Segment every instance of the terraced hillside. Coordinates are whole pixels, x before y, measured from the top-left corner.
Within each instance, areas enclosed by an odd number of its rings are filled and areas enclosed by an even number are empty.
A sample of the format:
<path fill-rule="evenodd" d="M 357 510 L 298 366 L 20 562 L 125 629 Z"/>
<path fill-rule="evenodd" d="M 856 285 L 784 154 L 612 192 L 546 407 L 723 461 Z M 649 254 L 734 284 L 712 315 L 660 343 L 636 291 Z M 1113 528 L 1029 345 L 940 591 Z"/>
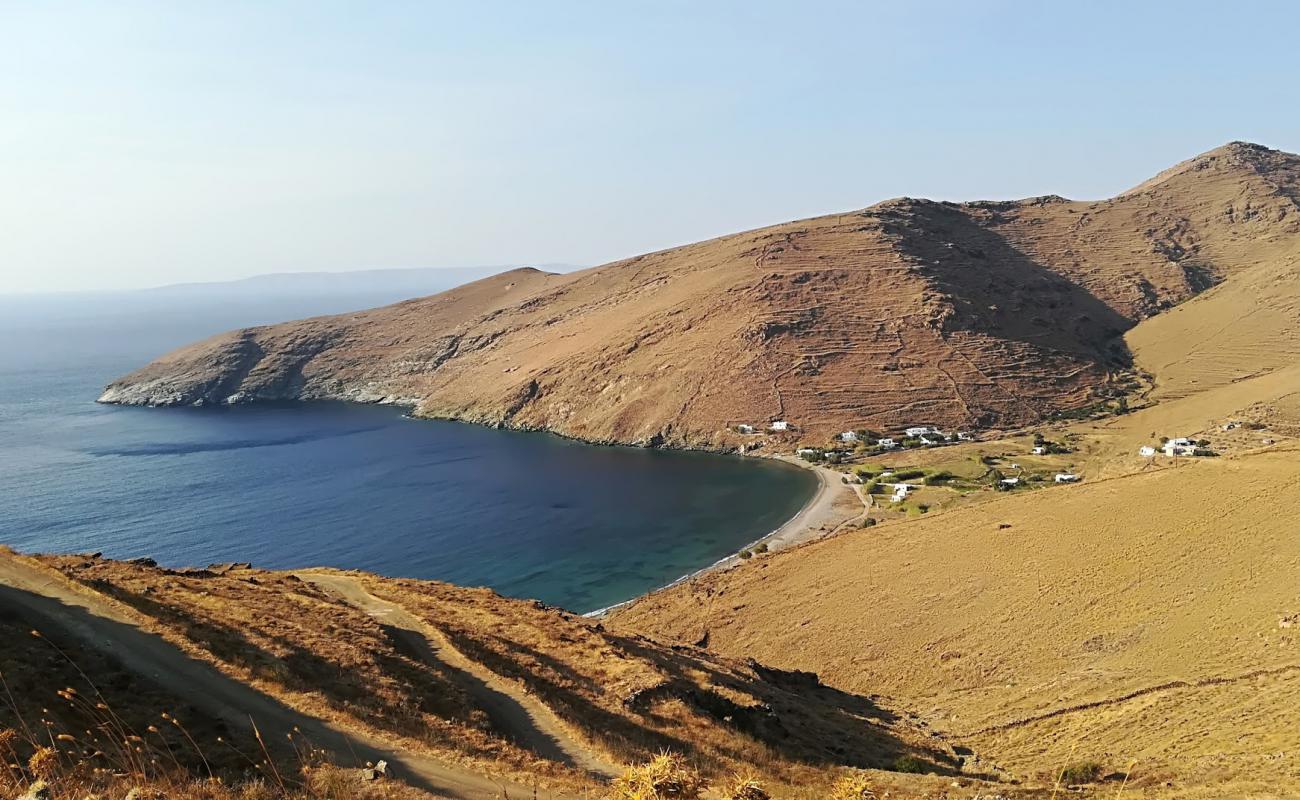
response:
<path fill-rule="evenodd" d="M 102 401 L 134 404 L 221 404 L 273 399 L 341 399 L 410 404 L 418 414 L 553 431 L 589 440 L 725 448 L 742 442 L 729 428 L 785 418 L 799 439 L 821 439 L 840 430 L 923 422 L 970 427 L 1030 423 L 1053 411 L 1088 405 L 1133 358 L 1122 336 L 1138 322 L 1204 293 L 1231 296 L 1246 314 L 1252 290 L 1285 281 L 1278 259 L 1295 251 L 1300 158 L 1254 145 L 1234 143 L 1205 154 L 1111 200 L 1078 203 L 1051 196 L 1015 202 L 953 204 L 899 198 L 859 211 L 784 224 L 650 254 L 563 277 L 522 269 L 428 298 L 375 310 L 234 332 L 172 353 L 107 387 Z M 1160 346 L 1129 339 L 1145 360 L 1195 344 L 1179 331 L 1166 336 L 1149 327 Z M 1284 329 L 1292 320 L 1286 310 L 1271 310 L 1268 324 Z M 1228 376 L 1233 370 L 1208 358 L 1200 373 Z M 1223 360 L 1251 348 L 1244 336 Z"/>

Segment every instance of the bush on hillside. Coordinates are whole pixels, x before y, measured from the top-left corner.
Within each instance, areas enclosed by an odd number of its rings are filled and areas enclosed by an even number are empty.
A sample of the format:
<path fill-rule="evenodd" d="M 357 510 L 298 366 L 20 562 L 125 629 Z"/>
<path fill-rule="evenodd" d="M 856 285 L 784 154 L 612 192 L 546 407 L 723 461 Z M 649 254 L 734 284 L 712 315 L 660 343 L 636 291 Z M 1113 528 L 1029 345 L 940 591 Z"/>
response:
<path fill-rule="evenodd" d="M 893 770 L 897 772 L 916 774 L 925 774 L 931 770 L 931 765 L 921 759 L 911 755 L 901 755 L 893 763 Z"/>
<path fill-rule="evenodd" d="M 845 776 L 834 784 L 828 800 L 874 800 L 876 793 L 871 787 L 865 775 L 859 774 Z"/>
<path fill-rule="evenodd" d="M 727 800 L 770 800 L 770 796 L 754 778 L 737 774 L 726 784 L 722 788 L 722 796 Z"/>
<path fill-rule="evenodd" d="M 1060 782 L 1065 785 L 1074 785 L 1095 782 L 1102 776 L 1103 768 L 1100 763 L 1092 761 L 1085 761 L 1071 764 L 1063 768 L 1060 774 Z"/>
<path fill-rule="evenodd" d="M 684 758 L 678 754 L 665 752 L 643 765 L 631 767 L 613 781 L 610 800 L 697 800 L 706 785 L 705 781 L 689 767 Z"/>
<path fill-rule="evenodd" d="M 897 481 L 904 481 L 923 477 L 927 472 L 923 469 L 904 469 L 896 472 L 893 477 Z"/>

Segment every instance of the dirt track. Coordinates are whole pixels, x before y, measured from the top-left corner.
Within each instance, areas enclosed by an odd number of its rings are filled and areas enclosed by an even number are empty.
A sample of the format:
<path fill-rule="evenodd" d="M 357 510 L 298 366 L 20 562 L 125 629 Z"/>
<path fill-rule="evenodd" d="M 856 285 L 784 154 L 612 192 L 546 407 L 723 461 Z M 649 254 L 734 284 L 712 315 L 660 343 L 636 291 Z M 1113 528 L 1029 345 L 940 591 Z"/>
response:
<path fill-rule="evenodd" d="M 611 777 L 617 773 L 617 769 L 569 733 L 551 710 L 515 685 L 461 653 L 441 633 L 400 606 L 373 596 L 353 577 L 337 573 L 299 572 L 298 576 L 337 594 L 347 602 L 376 618 L 388 633 L 419 658 L 450 667 L 460 673 L 463 684 L 478 705 L 485 710 L 495 727 L 540 756 L 582 769 L 599 777 Z"/>
<path fill-rule="evenodd" d="M 224 674 L 211 665 L 192 658 L 163 639 L 139 628 L 134 620 L 106 600 L 67 582 L 59 577 L 0 550 L 0 605 L 11 608 L 38 629 L 58 628 L 84 644 L 114 656 L 127 669 L 147 677 L 199 709 L 224 721 L 233 729 L 246 729 L 252 719 L 269 742 L 295 730 L 317 745 L 334 751 L 341 763 L 384 760 L 390 763 L 393 776 L 441 797 L 474 800 L 500 799 L 506 790 L 515 796 L 532 796 L 532 788 L 455 768 L 423 755 L 396 748 L 374 738 L 341 729 L 292 708 Z"/>

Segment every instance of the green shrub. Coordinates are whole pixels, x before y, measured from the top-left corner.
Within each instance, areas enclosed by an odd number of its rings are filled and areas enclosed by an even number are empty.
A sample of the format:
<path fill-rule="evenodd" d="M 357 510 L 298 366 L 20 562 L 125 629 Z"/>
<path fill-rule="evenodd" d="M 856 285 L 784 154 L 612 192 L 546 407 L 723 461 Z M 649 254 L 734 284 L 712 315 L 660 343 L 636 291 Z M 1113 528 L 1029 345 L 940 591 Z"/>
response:
<path fill-rule="evenodd" d="M 860 527 L 865 528 L 874 526 L 878 523 L 874 518 L 869 516 L 863 518 L 860 523 Z"/>
<path fill-rule="evenodd" d="M 900 482 L 917 478 L 925 477 L 926 472 L 924 469 L 906 469 L 895 472 L 893 477 L 896 482 Z"/>
<path fill-rule="evenodd" d="M 949 471 L 941 470 L 926 476 L 923 482 L 926 485 L 935 485 L 945 483 L 951 481 L 957 477 Z"/>
<path fill-rule="evenodd" d="M 919 758 L 909 755 L 898 756 L 893 763 L 893 770 L 897 772 L 917 774 L 923 774 L 931 770 L 931 765 Z"/>
<path fill-rule="evenodd" d="M 746 560 L 753 557 L 753 553 L 748 549 L 745 549 L 739 552 L 739 557 Z"/>
<path fill-rule="evenodd" d="M 768 544 L 764 542 L 757 545 L 754 549 L 753 553 L 760 554 L 767 553 L 769 550 Z"/>
<path fill-rule="evenodd" d="M 1063 768 L 1060 774 L 1060 782 L 1066 785 L 1074 785 L 1095 782 L 1102 776 L 1103 768 L 1101 763 L 1090 761 L 1072 763 Z"/>

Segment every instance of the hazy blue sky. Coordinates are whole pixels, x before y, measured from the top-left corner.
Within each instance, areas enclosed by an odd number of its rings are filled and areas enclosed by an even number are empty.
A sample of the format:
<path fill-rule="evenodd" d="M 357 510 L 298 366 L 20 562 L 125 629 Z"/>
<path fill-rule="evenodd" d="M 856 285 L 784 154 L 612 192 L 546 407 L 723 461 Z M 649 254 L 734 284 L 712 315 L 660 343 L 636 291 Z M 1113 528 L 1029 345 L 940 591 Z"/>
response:
<path fill-rule="evenodd" d="M 1237 138 L 1300 151 L 1299 4 L 1291 2 L 887 2 L 375 2 L 49 2 L 0 0 L 0 291 L 140 286 L 281 271 L 540 262 L 592 264 L 750 227 L 859 206 L 902 194 L 950 199 L 1001 198 L 1050 193 L 1086 198 L 1111 195 L 1186 157 Z"/>

